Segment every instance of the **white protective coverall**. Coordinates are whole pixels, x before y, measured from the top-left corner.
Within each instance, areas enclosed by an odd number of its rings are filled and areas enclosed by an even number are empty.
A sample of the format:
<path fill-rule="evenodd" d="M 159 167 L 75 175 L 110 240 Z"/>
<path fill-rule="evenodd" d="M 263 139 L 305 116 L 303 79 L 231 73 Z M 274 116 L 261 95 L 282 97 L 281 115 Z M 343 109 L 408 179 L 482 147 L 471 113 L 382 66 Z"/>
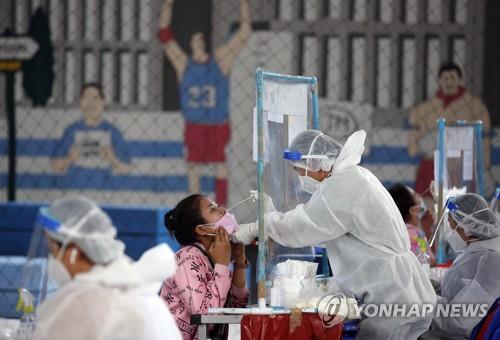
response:
<path fill-rule="evenodd" d="M 66 284 L 53 295 L 43 302 L 37 313 L 37 323 L 34 339 L 67 340 L 128 339 L 132 340 L 181 339 L 181 335 L 171 314 L 163 300 L 158 296 L 158 292 L 164 279 L 172 275 L 176 270 L 175 254 L 164 244 L 146 251 L 140 259 L 134 263 L 124 255 L 106 266 L 96 265 L 89 272 L 76 275 L 73 280 Z"/>
<path fill-rule="evenodd" d="M 410 250 L 409 236 L 404 222 L 390 194 L 370 171 L 358 165 L 364 148 L 365 132 L 359 131 L 351 136 L 342 149 L 334 165 L 332 174 L 322 182 L 307 203 L 298 205 L 295 209 L 285 213 L 275 212 L 265 215 L 265 224 L 269 237 L 281 244 L 290 247 L 299 247 L 322 244 L 326 246 L 334 278 L 341 290 L 353 292 L 362 304 L 406 304 L 408 310 L 411 304 L 436 304 L 436 295 L 430 282 L 414 254 Z M 367 318 L 361 322 L 358 339 L 415 339 L 427 330 L 432 320 L 431 313 L 422 317 L 400 318 Z"/>
<path fill-rule="evenodd" d="M 500 297 L 500 237 L 470 243 L 466 249 L 456 258 L 452 266 L 447 272 L 443 278 L 441 285 L 441 293 L 442 297 L 437 298 L 439 303 L 458 304 L 487 304 L 489 307 L 482 309 L 487 311 L 498 297 Z M 473 329 L 481 320 L 481 316 L 471 317 L 463 317 L 443 317 L 434 319 L 432 325 L 433 330 L 437 331 L 441 338 L 454 339 L 463 339 L 469 337 Z"/>

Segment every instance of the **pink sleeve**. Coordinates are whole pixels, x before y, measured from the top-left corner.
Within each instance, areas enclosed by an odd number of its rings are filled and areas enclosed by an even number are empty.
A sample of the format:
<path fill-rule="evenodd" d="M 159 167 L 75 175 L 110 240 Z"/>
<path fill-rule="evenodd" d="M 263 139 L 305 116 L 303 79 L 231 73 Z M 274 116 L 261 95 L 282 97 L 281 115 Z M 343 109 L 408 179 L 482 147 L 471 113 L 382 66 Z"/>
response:
<path fill-rule="evenodd" d="M 191 314 L 206 314 L 209 307 L 223 307 L 226 301 L 231 282 L 230 272 L 227 266 L 216 264 L 213 271 L 207 260 L 201 256 L 194 247 L 189 250 L 184 252 L 178 263 L 178 267 L 175 275 L 175 279 L 179 288 L 179 296 L 185 303 Z"/>

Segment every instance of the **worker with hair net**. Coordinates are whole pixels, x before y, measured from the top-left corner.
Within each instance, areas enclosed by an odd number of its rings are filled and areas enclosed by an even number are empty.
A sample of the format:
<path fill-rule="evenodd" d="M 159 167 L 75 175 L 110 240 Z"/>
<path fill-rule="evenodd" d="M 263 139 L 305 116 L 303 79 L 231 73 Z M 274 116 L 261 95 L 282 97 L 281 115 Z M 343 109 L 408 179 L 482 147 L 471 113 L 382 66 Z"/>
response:
<path fill-rule="evenodd" d="M 444 276 L 441 283 L 441 296 L 437 298 L 439 303 L 452 304 L 487 304 L 489 308 L 500 295 L 500 227 L 497 218 L 484 198 L 477 194 L 469 193 L 448 200 L 446 207 L 447 218 L 443 218 L 444 236 L 458 256 Z M 476 324 L 481 321 L 481 316 L 440 317 L 435 317 L 431 326 L 432 331 L 425 335 L 426 339 L 442 338 L 451 339 L 459 339 L 468 338 Z"/>
<path fill-rule="evenodd" d="M 116 229 L 107 215 L 92 201 L 84 197 L 71 197 L 57 200 L 49 208 L 41 208 L 38 218 L 37 227 L 41 226 L 40 241 L 48 245 L 48 257 L 47 266 L 48 276 L 59 285 L 59 289 L 39 306 L 38 310 L 34 339 L 86 339 L 181 339 L 178 329 L 167 307 L 157 294 L 163 280 L 175 272 L 175 260 L 173 252 L 164 244 L 146 251 L 140 259 L 134 263 L 124 254 L 124 244 L 116 238 Z"/>
<path fill-rule="evenodd" d="M 343 146 L 332 138 L 316 130 L 308 130 L 297 135 L 284 155 L 298 173 L 303 190 L 313 194 L 307 203 L 297 205 L 293 210 L 283 213 L 277 211 L 265 214 L 264 221 L 266 236 L 285 246 L 299 247 L 325 244 L 335 280 L 341 290 L 353 292 L 361 304 L 430 304 L 435 305 L 436 296 L 431 284 L 415 255 L 410 250 L 410 242 L 406 226 L 392 197 L 372 173 L 359 165 L 364 148 L 366 133 L 361 130 L 351 135 Z M 419 317 L 397 318 L 372 317 L 361 321 L 358 339 L 415 339 L 429 328 L 432 318 L 429 312 Z M 258 236 L 258 227 L 256 223 L 241 225 L 232 239 L 247 244 Z"/>

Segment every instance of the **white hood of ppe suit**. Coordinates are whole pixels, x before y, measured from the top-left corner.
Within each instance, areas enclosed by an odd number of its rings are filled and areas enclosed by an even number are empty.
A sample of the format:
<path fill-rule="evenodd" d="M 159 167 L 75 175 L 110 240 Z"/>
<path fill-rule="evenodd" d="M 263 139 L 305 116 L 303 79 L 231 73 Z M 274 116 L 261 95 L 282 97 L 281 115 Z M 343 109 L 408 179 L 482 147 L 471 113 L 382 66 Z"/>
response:
<path fill-rule="evenodd" d="M 348 139 L 342 148 L 339 155 L 336 160 L 333 166 L 333 171 L 340 171 L 343 169 L 353 165 L 357 165 L 360 163 L 362 155 L 365 149 L 364 144 L 366 137 L 366 133 L 364 130 L 360 130 L 353 133 Z"/>

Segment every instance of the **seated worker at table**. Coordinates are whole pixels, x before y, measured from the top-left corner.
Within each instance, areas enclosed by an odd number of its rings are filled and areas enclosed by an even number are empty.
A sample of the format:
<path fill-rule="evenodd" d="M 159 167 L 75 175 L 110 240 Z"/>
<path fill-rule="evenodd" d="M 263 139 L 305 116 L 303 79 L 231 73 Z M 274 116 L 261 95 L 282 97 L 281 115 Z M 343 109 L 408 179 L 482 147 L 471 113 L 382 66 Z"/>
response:
<path fill-rule="evenodd" d="M 207 197 L 199 194 L 193 194 L 180 201 L 175 208 L 165 215 L 165 225 L 170 233 L 178 241 L 181 246 L 176 255 L 177 267 L 175 275 L 164 282 L 160 294 L 170 308 L 184 339 L 197 339 L 197 326 L 190 323 L 190 317 L 194 314 L 207 314 L 208 308 L 217 307 L 246 307 L 249 297 L 249 292 L 246 286 L 246 280 L 245 271 L 249 264 L 246 258 L 244 244 L 230 244 L 229 235 L 233 233 L 237 226 L 234 216 L 220 207 Z M 218 334 L 222 332 L 221 327 L 209 327 L 210 334 Z M 229 263 L 233 261 L 233 273 L 229 268 Z"/>
<path fill-rule="evenodd" d="M 36 229 L 33 234 L 34 240 L 38 240 L 40 235 L 45 234 L 47 239 L 40 239 L 48 244 L 48 255 L 47 270 L 49 277 L 59 285 L 59 289 L 41 304 L 38 310 L 34 340 L 93 340 L 104 339 L 157 340 L 180 340 L 181 336 L 172 316 L 162 300 L 157 294 L 164 278 L 173 274 L 175 270 L 175 254 L 165 245 L 159 245 L 145 252 L 137 262 L 132 262 L 124 253 L 124 244 L 116 238 L 117 231 L 107 214 L 98 207 L 96 203 L 84 197 L 68 197 L 56 201 L 48 208 L 41 208 L 38 220 L 41 231 Z"/>
<path fill-rule="evenodd" d="M 424 254 L 428 255 L 429 263 L 433 265 L 435 264 L 435 257 L 429 246 L 428 240 L 422 226 L 424 220 L 433 222 L 434 218 L 431 213 L 427 208 L 421 196 L 413 191 L 412 189 L 402 184 L 396 184 L 388 190 L 394 200 L 402 216 L 407 228 L 410 238 L 411 251 L 419 258 Z"/>
<path fill-rule="evenodd" d="M 265 215 L 266 236 L 283 245 L 290 247 L 299 247 L 325 244 L 335 281 L 341 290 L 352 292 L 362 304 L 419 304 L 435 304 L 436 296 L 431 284 L 418 260 L 410 250 L 410 242 L 405 224 L 393 199 L 376 177 L 368 170 L 358 165 L 364 149 L 365 131 L 358 131 L 350 136 L 344 146 L 319 131 L 307 130 L 297 135 L 285 155 L 298 174 L 303 190 L 313 193 L 307 204 L 299 204 L 293 210 L 283 213 L 275 211 Z M 432 316 L 429 312 L 420 317 L 375 317 L 362 320 L 357 339 L 415 339 L 429 328 Z M 258 234 L 257 223 L 240 225 L 233 237 L 234 241 L 249 244 Z"/>
<path fill-rule="evenodd" d="M 441 297 L 438 297 L 438 303 L 457 304 L 487 304 L 489 308 L 500 295 L 500 226 L 494 213 L 489 209 L 488 204 L 480 195 L 469 193 L 450 200 L 457 209 L 450 210 L 448 215 L 449 227 L 445 228 L 448 244 L 459 254 L 451 267 L 444 276 L 441 283 Z M 469 337 L 474 327 L 481 321 L 481 317 L 465 317 L 450 317 L 434 318 L 430 332 L 433 336 L 426 334 L 425 338 L 454 339 L 463 339 Z"/>

